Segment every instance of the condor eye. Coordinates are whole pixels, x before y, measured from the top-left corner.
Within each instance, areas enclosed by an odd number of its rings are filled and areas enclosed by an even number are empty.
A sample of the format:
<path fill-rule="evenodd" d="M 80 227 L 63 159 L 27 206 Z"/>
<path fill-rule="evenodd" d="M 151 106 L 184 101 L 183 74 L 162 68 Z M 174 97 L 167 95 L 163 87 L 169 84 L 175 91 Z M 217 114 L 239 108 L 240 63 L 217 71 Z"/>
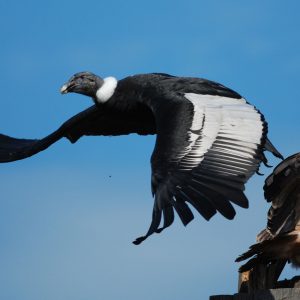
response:
<path fill-rule="evenodd" d="M 79 77 L 75 80 L 79 83 L 82 83 L 83 79 L 83 77 Z"/>

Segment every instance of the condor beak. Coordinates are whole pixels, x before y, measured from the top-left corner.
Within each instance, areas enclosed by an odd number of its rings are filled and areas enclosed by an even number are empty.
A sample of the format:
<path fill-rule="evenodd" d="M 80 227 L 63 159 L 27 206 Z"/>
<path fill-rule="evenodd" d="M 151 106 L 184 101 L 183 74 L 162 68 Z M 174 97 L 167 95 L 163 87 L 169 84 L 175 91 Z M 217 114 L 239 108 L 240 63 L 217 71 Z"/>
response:
<path fill-rule="evenodd" d="M 68 86 L 69 85 L 65 84 L 60 88 L 60 93 L 62 94 L 66 94 L 68 91 Z"/>
<path fill-rule="evenodd" d="M 62 94 L 66 94 L 72 91 L 72 88 L 76 85 L 75 83 L 71 81 L 72 82 L 69 82 L 63 85 L 60 89 L 60 93 Z"/>

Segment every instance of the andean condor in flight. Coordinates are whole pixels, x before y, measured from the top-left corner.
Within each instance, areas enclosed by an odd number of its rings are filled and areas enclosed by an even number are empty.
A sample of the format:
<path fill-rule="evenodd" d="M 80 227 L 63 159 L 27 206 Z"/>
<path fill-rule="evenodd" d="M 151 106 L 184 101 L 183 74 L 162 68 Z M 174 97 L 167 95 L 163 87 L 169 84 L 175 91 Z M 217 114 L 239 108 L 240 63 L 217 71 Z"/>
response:
<path fill-rule="evenodd" d="M 243 192 L 245 183 L 258 169 L 261 161 L 267 163 L 264 151 L 268 150 L 281 159 L 281 155 L 267 138 L 267 124 L 262 114 L 236 92 L 218 83 L 204 79 L 174 76 L 158 73 L 130 76 L 118 81 L 113 77 L 101 78 L 89 72 L 81 72 L 74 75 L 61 89 L 62 94 L 74 92 L 91 97 L 95 105 L 74 116 L 62 125 L 59 129 L 42 139 L 18 139 L 0 134 L 0 162 L 9 162 L 26 158 L 46 149 L 55 142 L 64 137 L 74 143 L 83 136 L 96 135 L 114 136 L 135 133 L 142 135 L 157 134 L 155 147 L 151 158 L 152 176 L 151 182 L 154 204 L 151 224 L 147 233 L 133 242 L 139 244 L 154 232 L 159 233 L 174 222 L 174 208 L 183 224 L 187 225 L 194 217 L 189 205 L 193 206 L 207 221 L 218 211 L 226 218 L 233 219 L 235 212 L 231 202 L 245 208 L 248 208 L 248 201 Z M 164 221 L 160 227 L 162 216 Z"/>

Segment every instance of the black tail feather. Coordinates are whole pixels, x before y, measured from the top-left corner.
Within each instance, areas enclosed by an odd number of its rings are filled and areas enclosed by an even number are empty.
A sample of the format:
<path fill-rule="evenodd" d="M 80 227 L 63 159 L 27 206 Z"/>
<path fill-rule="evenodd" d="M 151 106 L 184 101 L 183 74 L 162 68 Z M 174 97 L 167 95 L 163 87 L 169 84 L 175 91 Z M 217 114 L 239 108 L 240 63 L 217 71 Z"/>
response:
<path fill-rule="evenodd" d="M 239 262 L 249 258 L 254 255 L 259 253 L 260 252 L 261 244 L 259 243 L 257 244 L 255 244 L 250 247 L 249 250 L 240 255 L 235 261 L 235 262 Z"/>
<path fill-rule="evenodd" d="M 250 259 L 250 260 L 240 267 L 238 271 L 241 273 L 244 272 L 248 271 L 254 268 L 259 262 L 257 257 L 254 257 Z"/>

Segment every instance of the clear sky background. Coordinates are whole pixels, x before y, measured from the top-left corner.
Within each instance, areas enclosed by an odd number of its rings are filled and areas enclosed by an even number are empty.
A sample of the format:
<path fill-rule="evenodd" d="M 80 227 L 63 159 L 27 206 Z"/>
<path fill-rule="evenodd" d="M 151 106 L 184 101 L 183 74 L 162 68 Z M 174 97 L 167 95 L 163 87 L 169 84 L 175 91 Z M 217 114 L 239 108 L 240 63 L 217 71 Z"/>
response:
<path fill-rule="evenodd" d="M 236 293 L 238 265 L 234 263 L 234 258 L 255 241 L 255 236 L 265 225 L 268 206 L 264 200 L 262 188 L 265 177 L 254 176 L 246 186 L 251 208 L 247 210 L 238 208 L 235 221 L 227 221 L 218 214 L 208 223 L 198 215 L 185 229 L 177 218 L 173 226 L 159 235 L 154 235 L 138 247 L 130 243 L 146 231 L 150 221 L 153 202 L 150 191 L 150 157 L 156 137 L 131 136 L 118 137 L 85 137 L 73 146 L 66 140 L 60 141 L 46 151 L 26 160 L 0 166 L 1 189 L 0 208 L 0 300 L 60 300 L 107 299 L 156 300 L 208 299 L 209 294 Z M 120 78 L 137 73 L 164 72 L 176 75 L 202 77 L 217 81 L 239 92 L 262 111 L 269 123 L 269 137 L 285 157 L 300 150 L 299 131 L 300 15 L 300 1 L 294 1 L 160 1 L 156 0 L 148 1 L 16 1 L 0 0 L 0 87 L 1 93 L 0 132 L 18 137 L 37 138 L 47 135 L 67 119 L 90 105 L 90 99 L 79 95 L 60 96 L 58 89 L 75 72 L 89 70 L 104 77 L 111 75 Z M 266 176 L 272 171 L 261 167 Z M 294 273 L 288 269 L 285 274 L 290 276 Z M 279 160 L 271 159 L 272 164 L 278 164 Z"/>

